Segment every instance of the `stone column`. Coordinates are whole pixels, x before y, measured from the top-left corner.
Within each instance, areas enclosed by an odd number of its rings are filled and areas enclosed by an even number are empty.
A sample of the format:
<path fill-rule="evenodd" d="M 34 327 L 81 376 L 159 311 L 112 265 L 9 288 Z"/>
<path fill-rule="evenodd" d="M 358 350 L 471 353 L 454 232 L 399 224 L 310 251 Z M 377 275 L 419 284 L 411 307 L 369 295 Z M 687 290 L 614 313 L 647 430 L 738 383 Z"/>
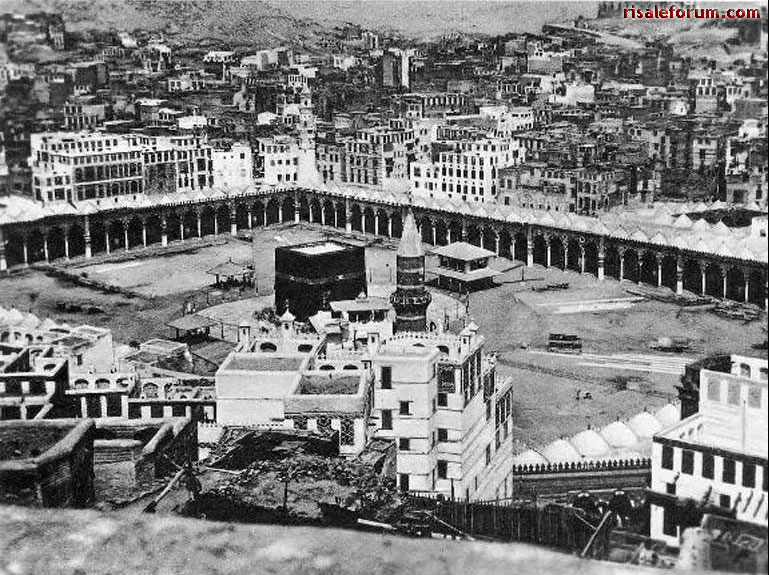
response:
<path fill-rule="evenodd" d="M 532 267 L 534 264 L 534 256 L 533 233 L 530 227 L 527 230 L 527 248 L 526 263 L 527 267 Z"/>
<path fill-rule="evenodd" d="M 655 257 L 657 266 L 656 279 L 657 286 L 658 288 L 662 286 L 662 270 L 663 256 L 658 254 Z"/>
<path fill-rule="evenodd" d="M 146 220 L 142 219 L 142 244 L 145 249 L 147 246 L 147 227 Z"/>
<path fill-rule="evenodd" d="M 200 210 L 196 210 L 196 217 L 197 233 L 197 237 L 202 237 L 202 229 L 201 212 Z"/>
<path fill-rule="evenodd" d="M 129 222 L 126 218 L 126 220 L 123 220 L 123 231 L 124 249 L 127 250 L 129 249 L 129 241 L 128 234 Z"/>
<path fill-rule="evenodd" d="M 437 245 L 437 232 L 436 227 L 434 223 L 433 224 L 432 222 L 431 227 L 432 245 Z"/>
<path fill-rule="evenodd" d="M 378 236 L 379 234 L 379 213 L 378 211 L 374 213 L 374 234 Z"/>
<path fill-rule="evenodd" d="M 495 252 L 498 257 L 500 254 L 500 237 L 498 232 L 495 232 Z"/>
<path fill-rule="evenodd" d="M 549 268 L 551 267 L 551 254 L 552 256 L 551 247 L 551 239 L 549 235 L 545 235 L 546 251 L 546 267 Z"/>
<path fill-rule="evenodd" d="M 311 201 L 308 204 L 308 215 L 309 223 L 313 223 L 313 205 Z"/>
<path fill-rule="evenodd" d="M 568 270 L 569 254 L 569 244 L 568 239 L 566 239 L 562 238 L 561 240 L 563 248 L 564 260 L 564 271 Z"/>
<path fill-rule="evenodd" d="M 447 243 L 449 244 L 453 243 L 451 227 L 450 225 L 448 226 L 447 227 Z"/>
<path fill-rule="evenodd" d="M 85 395 L 80 397 L 81 411 L 81 418 L 88 418 L 87 401 Z"/>
<path fill-rule="evenodd" d="M 350 202 L 346 198 L 345 203 L 345 223 L 346 233 L 351 235 L 352 231 L 352 218 Z"/>
<path fill-rule="evenodd" d="M 8 267 L 7 263 L 5 243 L 4 235 L 4 231 L 2 226 L 0 226 L 0 271 L 7 271 Z"/>
<path fill-rule="evenodd" d="M 167 215 L 163 214 L 161 216 L 161 246 L 165 248 L 168 244 Z"/>
<path fill-rule="evenodd" d="M 365 224 L 365 211 L 361 209 L 360 222 L 361 233 L 366 233 Z"/>
<path fill-rule="evenodd" d="M 636 261 L 637 275 L 638 279 L 637 282 L 640 286 L 642 284 L 643 258 L 645 254 L 642 250 L 636 250 Z"/>
<path fill-rule="evenodd" d="M 467 226 L 465 221 L 463 220 L 461 224 L 461 231 L 459 241 L 466 241 L 467 235 Z"/>
<path fill-rule="evenodd" d="M 325 205 L 321 205 L 321 223 L 324 227 L 326 224 L 326 212 Z"/>
<path fill-rule="evenodd" d="M 749 302 L 750 292 L 750 280 L 751 274 L 749 268 L 742 269 L 744 284 L 744 302 L 747 303 Z"/>
<path fill-rule="evenodd" d="M 333 217 L 334 227 L 337 228 L 339 227 L 338 218 L 338 206 L 335 202 L 333 205 Z"/>
<path fill-rule="evenodd" d="M 43 241 L 44 257 L 44 261 L 47 263 L 49 260 L 49 251 L 48 236 L 48 232 L 47 230 L 43 232 Z"/>
<path fill-rule="evenodd" d="M 720 270 L 722 278 L 722 299 L 727 299 L 727 290 L 728 286 L 727 283 L 728 273 L 728 269 L 726 265 L 720 266 Z"/>
<path fill-rule="evenodd" d="M 84 218 L 84 254 L 86 259 L 92 258 L 92 245 L 90 224 L 89 217 L 86 215 Z"/>
<path fill-rule="evenodd" d="M 707 269 L 705 263 L 700 261 L 698 263 L 700 271 L 700 275 L 701 283 L 700 285 L 701 289 L 700 288 L 701 295 L 705 295 L 706 293 L 707 282 L 706 271 Z"/>
<path fill-rule="evenodd" d="M 621 281 L 624 279 L 625 265 L 625 250 L 623 249 L 619 250 L 620 262 L 619 280 Z"/>
<path fill-rule="evenodd" d="M 586 249 L 584 244 L 584 240 L 579 243 L 580 257 L 580 273 L 585 275 L 586 263 L 585 259 L 586 257 Z"/>
<path fill-rule="evenodd" d="M 679 254 L 676 258 L 676 294 L 680 295 L 683 294 L 683 276 L 684 272 L 683 259 Z"/>
<path fill-rule="evenodd" d="M 510 245 L 510 252 L 511 260 L 515 261 L 516 259 L 516 234 L 514 233 L 510 233 L 511 242 Z"/>
<path fill-rule="evenodd" d="M 298 193 L 295 193 L 294 198 L 294 223 L 299 223 L 300 221 L 300 204 L 299 197 Z"/>
<path fill-rule="evenodd" d="M 70 260 L 70 251 L 69 234 L 70 230 L 68 227 L 64 227 L 63 231 L 64 249 L 64 254 L 65 260 Z"/>
<path fill-rule="evenodd" d="M 230 220 L 230 236 L 237 236 L 237 213 L 235 205 L 231 205 L 229 210 Z"/>
<path fill-rule="evenodd" d="M 268 208 L 268 204 L 264 204 L 263 207 L 263 226 L 266 227 L 268 223 L 268 212 L 267 214 Z"/>
<path fill-rule="evenodd" d="M 251 230 L 253 229 L 253 215 L 252 208 L 249 206 L 247 209 L 247 215 L 248 229 Z"/>
<path fill-rule="evenodd" d="M 214 218 L 213 222 L 214 226 L 214 235 L 218 237 L 219 231 L 218 216 L 218 212 L 214 210 Z"/>
<path fill-rule="evenodd" d="M 392 214 L 388 214 L 387 227 L 387 237 L 390 238 L 392 237 Z"/>
<path fill-rule="evenodd" d="M 182 217 L 180 219 L 179 227 L 179 231 L 180 241 L 183 242 L 185 238 L 184 237 L 184 216 L 182 213 Z"/>
<path fill-rule="evenodd" d="M 600 237 L 598 245 L 597 256 L 597 279 L 600 281 L 604 281 L 605 277 L 605 241 L 604 237 Z"/>
<path fill-rule="evenodd" d="M 479 247 L 484 247 L 485 245 L 485 230 L 481 229 L 478 236 L 479 240 Z"/>
<path fill-rule="evenodd" d="M 99 397 L 100 401 L 101 417 L 106 417 L 107 415 L 107 399 L 106 395 L 100 395 Z"/>
<path fill-rule="evenodd" d="M 106 246 L 105 250 L 107 254 L 110 254 L 111 250 L 111 244 L 110 246 L 111 240 L 109 230 L 109 228 L 111 224 L 110 222 L 105 222 L 105 246 Z"/>
<path fill-rule="evenodd" d="M 21 238 L 21 247 L 22 255 L 24 258 L 24 266 L 29 265 L 29 240 L 26 233 Z"/>

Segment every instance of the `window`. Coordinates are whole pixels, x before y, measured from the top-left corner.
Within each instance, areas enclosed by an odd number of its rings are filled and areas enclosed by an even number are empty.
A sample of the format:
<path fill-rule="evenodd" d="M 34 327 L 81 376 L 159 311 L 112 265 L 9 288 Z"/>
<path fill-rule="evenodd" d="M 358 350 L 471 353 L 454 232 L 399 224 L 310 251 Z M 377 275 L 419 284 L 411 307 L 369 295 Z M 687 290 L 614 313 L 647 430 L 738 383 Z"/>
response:
<path fill-rule="evenodd" d="M 723 458 L 723 464 L 722 481 L 725 483 L 735 484 L 735 461 L 731 459 Z"/>
<path fill-rule="evenodd" d="M 294 418 L 294 425 L 295 429 L 300 430 L 307 430 L 308 427 L 307 422 L 307 417 L 303 416 L 298 416 Z"/>
<path fill-rule="evenodd" d="M 667 469 L 673 469 L 674 465 L 674 449 L 670 446 L 666 445 L 662 447 L 662 468 Z"/>
<path fill-rule="evenodd" d="M 750 386 L 748 392 L 748 406 L 752 408 L 761 408 L 761 388 L 756 386 Z"/>
<path fill-rule="evenodd" d="M 666 493 L 669 494 L 675 495 L 676 493 L 676 484 L 674 483 L 666 483 Z"/>
<path fill-rule="evenodd" d="M 172 407 L 172 415 L 175 417 L 182 417 L 186 415 L 186 406 L 183 404 L 173 404 Z"/>
<path fill-rule="evenodd" d="M 163 418 L 164 416 L 164 410 L 163 405 L 159 405 L 155 404 L 150 406 L 150 417 L 154 419 L 155 418 Z"/>
<path fill-rule="evenodd" d="M 392 389 L 392 366 L 381 366 L 381 389 Z"/>
<path fill-rule="evenodd" d="M 438 428 L 437 433 L 437 438 L 438 442 L 447 442 L 448 440 L 448 430 L 445 428 Z"/>
<path fill-rule="evenodd" d="M 731 382 L 728 384 L 727 403 L 730 405 L 740 405 L 740 384 L 736 382 Z"/>
<path fill-rule="evenodd" d="M 490 444 L 486 446 L 485 451 L 485 463 L 487 466 L 490 465 L 491 461 L 492 449 Z"/>
<path fill-rule="evenodd" d="M 411 414 L 411 410 L 410 408 L 411 402 L 407 401 L 402 401 L 400 402 L 399 413 L 401 415 L 409 415 Z"/>
<path fill-rule="evenodd" d="M 399 477 L 399 481 L 400 489 L 403 491 L 408 491 L 410 488 L 409 479 L 409 475 L 407 474 L 400 474 Z"/>
<path fill-rule="evenodd" d="M 674 536 L 678 536 L 677 525 L 674 519 L 673 513 L 667 509 L 663 509 L 663 534 L 670 536 Z"/>
<path fill-rule="evenodd" d="M 714 479 L 714 457 L 712 454 L 704 453 L 702 456 L 702 476 L 705 478 Z"/>
<path fill-rule="evenodd" d="M 448 397 L 447 393 L 438 393 L 437 398 L 437 403 L 439 407 L 447 407 L 448 401 Z"/>
<path fill-rule="evenodd" d="M 713 401 L 720 401 L 720 381 L 714 380 L 716 379 L 711 379 L 708 383 L 708 387 L 707 394 L 708 400 Z"/>
<path fill-rule="evenodd" d="M 408 438 L 399 438 L 399 450 L 404 451 L 410 451 L 410 439 Z"/>
<path fill-rule="evenodd" d="M 392 410 L 382 410 L 382 418 L 381 429 L 386 430 L 392 430 Z"/>
<path fill-rule="evenodd" d="M 694 453 L 690 450 L 683 450 L 682 453 L 681 472 L 687 474 L 692 475 L 694 468 Z"/>
<path fill-rule="evenodd" d="M 729 495 L 721 494 L 719 497 L 719 506 L 726 508 L 731 508 L 731 498 Z"/>
<path fill-rule="evenodd" d="M 755 488 L 756 472 L 756 468 L 755 464 L 743 462 L 742 467 L 742 484 L 744 487 Z"/>
<path fill-rule="evenodd" d="M 355 440 L 354 419 L 346 417 L 341 419 L 340 432 L 340 443 L 343 445 L 354 445 Z"/>
<path fill-rule="evenodd" d="M 447 479 L 447 461 L 443 460 L 437 460 L 437 475 L 439 479 Z"/>

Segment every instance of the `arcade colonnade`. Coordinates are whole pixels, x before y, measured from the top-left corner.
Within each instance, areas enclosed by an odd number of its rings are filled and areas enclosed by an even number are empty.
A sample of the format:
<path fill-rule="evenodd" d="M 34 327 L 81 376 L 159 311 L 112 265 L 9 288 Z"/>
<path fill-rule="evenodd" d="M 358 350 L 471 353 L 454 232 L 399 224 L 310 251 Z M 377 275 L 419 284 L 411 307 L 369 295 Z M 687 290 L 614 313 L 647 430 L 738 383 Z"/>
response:
<path fill-rule="evenodd" d="M 240 231 L 289 222 L 307 222 L 358 233 L 397 238 L 401 234 L 403 204 L 355 198 L 338 193 L 312 190 L 259 192 L 239 197 L 142 208 L 107 210 L 89 214 L 48 217 L 34 221 L 0 225 L 0 271 L 42 262 L 87 258 L 122 250 L 131 250 L 224 234 L 236 235 Z M 430 208 L 413 207 L 424 243 L 435 245 L 464 241 L 483 247 L 501 256 L 523 262 L 528 266 L 538 265 L 591 274 L 602 280 L 609 278 L 668 288 L 680 294 L 684 291 L 767 307 L 767 264 L 704 253 L 528 223 L 506 222 L 491 218 L 461 214 Z"/>

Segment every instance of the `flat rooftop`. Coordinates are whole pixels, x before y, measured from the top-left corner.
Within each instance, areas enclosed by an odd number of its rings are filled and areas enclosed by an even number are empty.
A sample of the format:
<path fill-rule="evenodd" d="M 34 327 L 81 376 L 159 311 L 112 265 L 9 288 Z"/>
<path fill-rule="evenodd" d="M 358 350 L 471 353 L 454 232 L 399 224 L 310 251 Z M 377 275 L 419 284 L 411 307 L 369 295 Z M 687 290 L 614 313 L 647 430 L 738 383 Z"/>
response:
<path fill-rule="evenodd" d="M 302 376 L 300 383 L 297 389 L 296 393 L 302 395 L 352 395 L 357 393 L 360 383 L 360 376 L 357 371 L 355 375 L 334 375 L 306 374 Z"/>
<path fill-rule="evenodd" d="M 304 360 L 304 356 L 277 356 L 270 354 L 235 354 L 222 367 L 227 370 L 250 371 L 299 371 Z"/>

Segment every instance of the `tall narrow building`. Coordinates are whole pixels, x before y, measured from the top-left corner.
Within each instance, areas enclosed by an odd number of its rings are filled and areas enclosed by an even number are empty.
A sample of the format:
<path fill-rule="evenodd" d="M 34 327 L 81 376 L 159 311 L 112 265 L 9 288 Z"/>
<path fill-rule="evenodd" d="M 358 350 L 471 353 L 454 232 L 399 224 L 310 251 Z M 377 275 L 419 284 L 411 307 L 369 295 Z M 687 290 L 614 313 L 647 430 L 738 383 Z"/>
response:
<path fill-rule="evenodd" d="M 420 234 L 410 208 L 405 218 L 400 244 L 397 253 L 396 264 L 397 272 L 396 276 L 397 284 L 396 291 L 391 295 L 390 300 L 396 312 L 396 319 L 394 328 L 395 332 L 404 332 L 425 331 L 427 327 L 426 312 L 431 300 L 431 295 L 424 286 L 425 274 L 425 254 L 422 246 Z"/>

